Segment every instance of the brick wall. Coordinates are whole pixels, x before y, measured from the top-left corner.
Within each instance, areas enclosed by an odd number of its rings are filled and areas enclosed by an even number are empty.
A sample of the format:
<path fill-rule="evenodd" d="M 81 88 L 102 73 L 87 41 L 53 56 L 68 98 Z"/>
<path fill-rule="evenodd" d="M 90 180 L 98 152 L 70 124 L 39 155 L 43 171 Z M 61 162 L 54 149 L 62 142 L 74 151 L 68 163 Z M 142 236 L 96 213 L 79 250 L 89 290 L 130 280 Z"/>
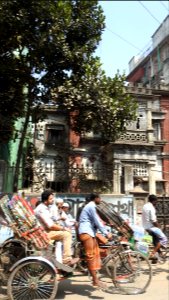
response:
<path fill-rule="evenodd" d="M 167 94 L 166 96 L 162 96 L 161 101 L 161 108 L 165 113 L 165 118 L 162 123 L 161 129 L 162 133 L 161 131 L 162 140 L 165 140 L 166 142 L 166 143 L 163 148 L 163 177 L 165 181 L 166 179 L 165 186 L 165 190 L 167 195 L 169 195 L 169 97 Z"/>

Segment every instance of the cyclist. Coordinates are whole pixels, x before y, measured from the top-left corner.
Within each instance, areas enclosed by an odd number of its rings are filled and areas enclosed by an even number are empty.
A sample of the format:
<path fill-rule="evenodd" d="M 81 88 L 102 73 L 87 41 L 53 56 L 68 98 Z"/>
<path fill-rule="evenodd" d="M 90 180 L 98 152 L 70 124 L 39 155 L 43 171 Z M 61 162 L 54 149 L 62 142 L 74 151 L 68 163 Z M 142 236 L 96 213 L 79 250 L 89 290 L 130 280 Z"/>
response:
<path fill-rule="evenodd" d="M 90 199 L 89 203 L 85 205 L 80 215 L 79 222 L 79 229 L 78 227 L 79 238 L 82 242 L 85 250 L 88 269 L 92 277 L 94 287 L 102 288 L 106 288 L 106 285 L 98 279 L 97 272 L 101 267 L 101 263 L 99 247 L 96 235 L 98 228 L 108 239 L 112 239 L 112 234 L 108 232 L 106 228 L 101 221 L 100 218 L 97 213 L 96 209 L 96 205 L 100 203 L 101 199 L 99 195 L 97 194 L 91 194 L 89 199 Z"/>
<path fill-rule="evenodd" d="M 148 196 L 148 202 L 143 206 L 142 213 L 142 223 L 145 230 L 152 236 L 154 248 L 151 254 L 151 258 L 156 258 L 156 254 L 157 252 L 160 253 L 160 250 L 161 246 L 166 247 L 168 241 L 166 236 L 162 231 L 159 226 L 159 224 L 157 220 L 156 212 L 156 208 L 157 200 L 158 200 L 156 195 L 151 194 L 151 195 Z"/>

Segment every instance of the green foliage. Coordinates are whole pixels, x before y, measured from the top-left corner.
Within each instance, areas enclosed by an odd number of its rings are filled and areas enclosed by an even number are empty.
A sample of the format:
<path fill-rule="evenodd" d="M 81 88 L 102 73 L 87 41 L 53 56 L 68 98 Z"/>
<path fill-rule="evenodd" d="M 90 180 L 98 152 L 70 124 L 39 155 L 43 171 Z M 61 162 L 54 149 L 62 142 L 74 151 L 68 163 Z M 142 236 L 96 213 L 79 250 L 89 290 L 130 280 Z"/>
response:
<path fill-rule="evenodd" d="M 126 94 L 124 88 L 125 80 L 125 76 L 117 74 L 113 79 L 107 78 L 101 68 L 99 58 L 93 58 L 92 56 L 97 47 L 100 40 L 102 32 L 105 28 L 103 11 L 99 5 L 99 1 L 93 0 L 47 0 L 1 0 L 0 11 L 0 38 L 1 42 L 0 55 L 0 113 L 4 118 L 0 118 L 0 131 L 1 129 L 0 141 L 8 140 L 12 135 L 14 122 L 18 117 L 26 116 L 27 122 L 30 114 L 37 122 L 37 114 L 40 115 L 39 108 L 41 103 L 48 103 L 52 100 L 69 115 L 70 112 L 77 111 L 78 113 L 71 125 L 76 132 L 80 132 L 93 130 L 102 134 L 104 140 L 113 141 L 125 130 L 126 126 L 135 116 L 136 105 L 129 95 Z M 26 95 L 23 87 L 27 90 Z"/>
<path fill-rule="evenodd" d="M 8 124 L 11 129 L 8 138 L 4 130 L 0 136 L 1 141 L 8 139 L 11 135 L 14 122 L 17 118 L 24 115 L 28 109 L 31 115 L 33 108 L 42 103 L 48 103 L 51 99 L 50 95 L 52 88 L 56 87 L 63 84 L 70 74 L 80 72 L 81 65 L 95 50 L 101 38 L 101 34 L 104 27 L 104 17 L 101 8 L 95 0 L 88 1 L 72 0 L 31 0 L 27 1 L 23 0 L 2 0 L 0 6 L 0 38 L 1 42 L 0 55 L 0 112 L 5 118 L 9 116 Z M 27 97 L 26 99 L 23 90 L 26 85 L 27 89 Z M 0 120 L 0 128 L 3 130 L 4 128 Z"/>
<path fill-rule="evenodd" d="M 91 57 L 89 62 L 82 65 L 84 75 L 80 76 L 77 74 L 73 74 L 69 79 L 64 82 L 64 85 L 55 90 L 53 94 L 53 99 L 61 106 L 71 112 L 76 111 L 73 118 L 72 127 L 77 133 L 93 131 L 101 134 L 104 142 L 113 142 L 125 131 L 128 124 L 136 118 L 137 103 L 130 95 L 126 93 L 125 86 L 125 75 L 116 74 L 114 78 L 106 77 L 105 73 L 101 69 L 99 58 L 93 58 Z"/>
<path fill-rule="evenodd" d="M 9 140 L 12 136 L 14 128 L 14 122 L 18 117 L 22 116 L 22 112 L 24 108 L 24 98 L 22 94 L 22 90 L 23 88 L 21 83 L 17 81 L 17 75 L 18 71 L 17 68 L 16 60 L 12 58 L 10 53 L 7 51 L 3 51 L 3 44 L 0 50 L 0 140 L 5 142 Z"/>

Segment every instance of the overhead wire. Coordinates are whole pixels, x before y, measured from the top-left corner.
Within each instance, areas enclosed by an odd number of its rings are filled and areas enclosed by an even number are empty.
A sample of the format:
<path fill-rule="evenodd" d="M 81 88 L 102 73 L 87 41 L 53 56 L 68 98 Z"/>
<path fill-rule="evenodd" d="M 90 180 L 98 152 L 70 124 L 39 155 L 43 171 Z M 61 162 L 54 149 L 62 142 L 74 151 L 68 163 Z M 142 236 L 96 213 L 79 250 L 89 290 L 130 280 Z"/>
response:
<path fill-rule="evenodd" d="M 111 30 L 111 29 L 106 26 L 106 29 L 115 35 L 128 44 L 138 50 L 139 50 L 139 54 L 144 52 L 144 48 L 145 49 L 147 45 L 145 46 L 143 46 L 145 47 L 141 49 L 139 48 L 135 45 L 129 41 L 127 40 L 126 39 L 115 32 Z M 159 24 L 161 24 L 161 22 L 155 17 L 154 16 L 146 6 L 140 1 L 138 1 L 146 10 L 158 23 Z M 168 12 L 169 11 L 162 1 L 158 1 L 165 7 L 165 8 Z M 151 42 L 147 43 L 150 44 L 150 43 Z M 169 0 L 168 3 L 169 5 Z"/>
<path fill-rule="evenodd" d="M 169 10 L 163 2 L 164 1 L 159 1 L 161 4 L 167 11 L 168 13 Z"/>
<path fill-rule="evenodd" d="M 142 5 L 144 8 L 153 18 L 155 20 L 159 23 L 157 24 L 161 24 L 161 23 L 151 12 L 142 2 L 143 1 L 137 1 L 141 4 L 139 5 Z"/>
<path fill-rule="evenodd" d="M 118 34 L 114 32 L 106 26 L 106 29 L 118 37 L 122 40 L 124 41 L 136 49 L 140 51 L 142 51 L 142 50 L 130 42 L 128 41 L 124 38 Z"/>
<path fill-rule="evenodd" d="M 115 35 L 119 38 L 125 42 L 129 45 L 133 47 L 138 50 L 139 50 L 138 55 L 139 55 L 145 51 L 149 48 L 151 47 L 151 40 L 141 49 L 139 48 L 135 45 L 129 41 L 127 40 L 126 39 L 115 32 L 111 30 L 111 29 L 106 26 L 105 30 L 106 29 L 111 32 L 111 33 Z"/>

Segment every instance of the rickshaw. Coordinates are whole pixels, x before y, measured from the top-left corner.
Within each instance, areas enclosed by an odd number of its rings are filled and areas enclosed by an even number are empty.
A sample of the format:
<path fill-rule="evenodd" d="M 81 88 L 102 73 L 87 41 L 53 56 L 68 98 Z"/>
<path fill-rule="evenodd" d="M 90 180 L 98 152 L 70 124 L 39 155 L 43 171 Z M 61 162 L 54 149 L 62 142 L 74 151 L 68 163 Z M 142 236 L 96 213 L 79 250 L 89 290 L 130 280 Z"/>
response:
<path fill-rule="evenodd" d="M 30 300 L 41 299 L 55 300 L 57 292 L 59 280 L 62 275 L 66 278 L 65 274 L 73 273 L 75 269 L 58 262 L 55 257 L 54 246 L 50 244 L 45 231 L 36 217 L 33 210 L 26 201 L 17 195 L 15 195 L 10 199 L 6 194 L 0 198 L 0 216 L 6 221 L 6 225 L 11 227 L 14 233 L 14 237 L 7 240 L 0 247 L 0 279 L 3 284 L 7 285 L 7 292 L 9 300 L 21 300 L 26 299 Z M 137 251 L 133 251 L 129 249 L 128 242 L 120 242 L 119 240 L 109 245 L 100 245 L 101 254 L 103 267 L 100 274 L 107 282 L 112 283 L 123 293 L 128 294 L 136 294 L 145 292 L 151 281 L 151 266 L 147 258 Z M 132 232 L 131 228 L 116 214 L 108 204 L 103 202 L 98 207 L 98 212 L 102 218 L 117 230 L 121 234 L 125 237 L 131 236 Z M 81 266 L 85 262 L 85 258 L 82 245 L 77 241 L 75 248 L 74 257 L 81 257 Z"/>
<path fill-rule="evenodd" d="M 1 218 L 6 222 L 6 226 L 10 226 L 13 230 L 15 236 L 7 240 L 0 246 L 0 277 L 2 284 L 6 284 L 8 296 L 10 300 L 20 300 L 26 299 L 30 300 L 37 299 L 47 299 L 51 300 L 55 299 L 58 287 L 58 274 L 65 273 L 65 272 L 69 273 L 74 272 L 72 268 L 56 261 L 54 254 L 54 247 L 49 242 L 48 238 L 44 229 L 39 222 L 34 213 L 33 210 L 25 200 L 17 195 L 15 195 L 10 199 L 7 194 L 0 198 L 0 212 Z"/>

